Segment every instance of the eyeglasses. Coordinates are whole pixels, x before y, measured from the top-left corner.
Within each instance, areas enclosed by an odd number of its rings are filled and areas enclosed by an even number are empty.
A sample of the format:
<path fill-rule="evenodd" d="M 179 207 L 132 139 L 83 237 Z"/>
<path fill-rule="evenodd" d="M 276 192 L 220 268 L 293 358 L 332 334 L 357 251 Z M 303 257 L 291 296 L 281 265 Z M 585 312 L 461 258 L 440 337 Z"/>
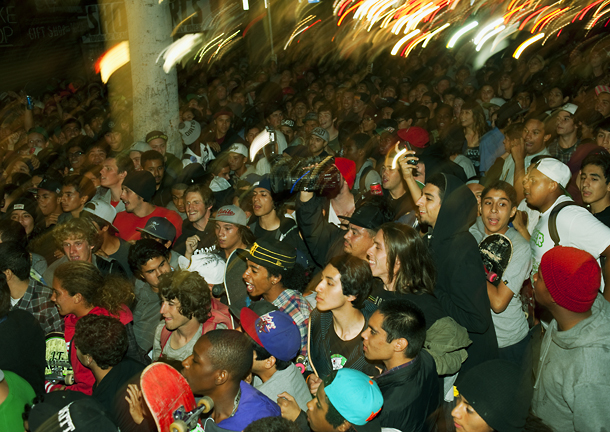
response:
<path fill-rule="evenodd" d="M 82 151 L 75 151 L 77 152 L 70 153 L 68 154 L 69 158 L 77 158 L 83 155 L 85 153 Z"/>

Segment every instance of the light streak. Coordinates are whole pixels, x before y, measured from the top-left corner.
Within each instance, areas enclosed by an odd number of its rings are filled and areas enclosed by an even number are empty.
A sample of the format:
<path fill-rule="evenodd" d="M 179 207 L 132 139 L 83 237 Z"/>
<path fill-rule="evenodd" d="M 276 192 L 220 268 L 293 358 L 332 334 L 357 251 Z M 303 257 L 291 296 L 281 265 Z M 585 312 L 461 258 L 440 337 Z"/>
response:
<path fill-rule="evenodd" d="M 519 46 L 514 53 L 513 56 L 516 59 L 518 59 L 525 49 L 531 45 L 544 37 L 546 35 L 543 33 L 539 33 L 534 36 L 528 39 L 520 45 Z"/>

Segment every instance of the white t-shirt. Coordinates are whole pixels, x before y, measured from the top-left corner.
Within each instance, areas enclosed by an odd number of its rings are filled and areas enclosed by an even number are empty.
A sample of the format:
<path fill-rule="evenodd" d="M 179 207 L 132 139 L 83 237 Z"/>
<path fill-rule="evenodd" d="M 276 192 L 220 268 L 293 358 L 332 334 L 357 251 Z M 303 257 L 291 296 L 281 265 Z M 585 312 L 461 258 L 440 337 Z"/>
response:
<path fill-rule="evenodd" d="M 599 261 L 600 254 L 610 245 L 610 229 L 584 208 L 577 206 L 569 206 L 562 209 L 557 216 L 556 225 L 560 240 L 560 245 L 574 247 L 586 251 Z M 532 252 L 532 274 L 537 273 L 542 256 L 546 252 L 554 247 L 548 228 L 548 222 L 551 211 L 557 204 L 572 200 L 566 196 L 560 196 L 546 212 L 542 213 L 540 219 L 533 232 L 530 241 L 530 245 Z"/>
<path fill-rule="evenodd" d="M 514 186 L 514 182 L 515 164 L 512 155 L 509 155 L 506 159 L 503 166 L 502 173 L 499 179 L 509 183 Z M 525 156 L 524 162 L 524 166 L 526 170 L 531 163 L 532 159 L 537 156 L 544 155 L 550 155 L 549 151 L 545 148 L 540 152 L 533 155 L 529 155 Z"/>
<path fill-rule="evenodd" d="M 504 283 L 513 292 L 513 296 L 505 310 L 500 313 L 491 312 L 499 348 L 507 347 L 518 343 L 527 336 L 529 328 L 520 297 L 520 291 L 524 281 L 529 276 L 531 265 L 531 252 L 527 240 L 517 231 L 513 228 L 509 228 L 505 234 L 510 240 L 513 246 L 512 258 L 502 277 Z M 478 217 L 476 222 L 470 229 L 471 233 L 479 243 L 487 237 L 481 217 Z"/>
<path fill-rule="evenodd" d="M 537 210 L 530 208 L 527 204 L 526 200 L 524 198 L 518 206 L 518 210 L 526 213 L 528 217 L 527 230 L 531 236 L 540 218 L 541 213 Z"/>

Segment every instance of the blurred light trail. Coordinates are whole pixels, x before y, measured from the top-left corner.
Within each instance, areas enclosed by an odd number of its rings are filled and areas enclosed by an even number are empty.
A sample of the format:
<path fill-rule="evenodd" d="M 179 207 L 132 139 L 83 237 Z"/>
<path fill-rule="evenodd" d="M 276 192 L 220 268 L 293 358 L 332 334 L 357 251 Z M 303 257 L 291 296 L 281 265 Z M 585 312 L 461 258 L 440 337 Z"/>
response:
<path fill-rule="evenodd" d="M 408 40 L 420 33 L 420 29 L 416 29 L 399 40 L 394 46 L 391 51 L 391 55 L 396 55 L 401 46 Z"/>
<path fill-rule="evenodd" d="M 484 43 L 492 37 L 498 34 L 503 31 L 506 27 L 502 24 L 501 26 L 497 28 L 486 34 L 483 38 L 479 40 L 479 42 L 476 47 L 476 51 L 479 52 L 481 49 Z"/>
<path fill-rule="evenodd" d="M 515 59 L 519 59 L 520 56 L 526 48 L 530 46 L 530 45 L 543 38 L 546 35 L 543 33 L 539 33 L 534 36 L 528 39 L 520 45 L 519 46 L 514 53 L 513 56 Z"/>
<path fill-rule="evenodd" d="M 128 63 L 130 59 L 129 41 L 123 41 L 113 47 L 104 53 L 98 60 L 96 64 L 96 72 L 100 72 L 102 82 L 105 84 L 113 73 L 121 67 Z"/>
<path fill-rule="evenodd" d="M 463 27 L 454 34 L 447 45 L 447 48 L 453 48 L 457 42 L 459 38 L 469 31 L 473 29 L 478 25 L 478 21 L 474 21 L 469 24 Z"/>

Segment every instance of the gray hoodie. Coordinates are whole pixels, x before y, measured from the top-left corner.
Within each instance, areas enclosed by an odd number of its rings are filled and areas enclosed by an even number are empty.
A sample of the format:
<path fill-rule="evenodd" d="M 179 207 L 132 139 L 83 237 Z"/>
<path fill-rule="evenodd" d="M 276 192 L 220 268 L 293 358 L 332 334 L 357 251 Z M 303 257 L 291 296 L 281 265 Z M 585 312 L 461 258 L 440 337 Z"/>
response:
<path fill-rule="evenodd" d="M 533 412 L 554 430 L 564 432 L 571 431 L 588 432 L 610 431 L 610 304 L 599 293 L 591 309 L 593 315 L 566 331 L 559 331 L 555 319 L 551 322 L 542 342 L 532 405 Z"/>

